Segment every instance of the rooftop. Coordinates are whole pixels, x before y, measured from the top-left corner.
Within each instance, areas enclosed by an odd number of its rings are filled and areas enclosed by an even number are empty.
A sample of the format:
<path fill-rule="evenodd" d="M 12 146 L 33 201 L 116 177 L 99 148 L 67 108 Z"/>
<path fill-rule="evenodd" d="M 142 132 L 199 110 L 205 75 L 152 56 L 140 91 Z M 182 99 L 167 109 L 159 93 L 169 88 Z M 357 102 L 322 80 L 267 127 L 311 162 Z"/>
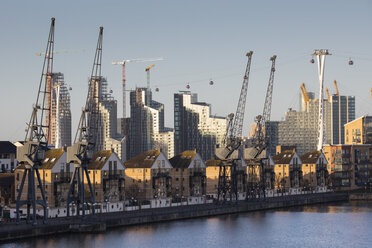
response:
<path fill-rule="evenodd" d="M 113 152 L 110 150 L 101 150 L 93 154 L 92 160 L 93 161 L 89 164 L 88 169 L 94 170 L 98 170 L 102 169 L 105 164 L 107 160 L 111 155 Z"/>
<path fill-rule="evenodd" d="M 15 155 L 16 151 L 16 146 L 12 143 L 9 141 L 0 141 L 0 154 L 9 154 L 14 153 Z"/>
<path fill-rule="evenodd" d="M 291 160 L 295 153 L 295 152 L 294 148 L 293 150 L 287 150 L 280 153 L 272 157 L 273 160 L 275 164 L 289 164 Z"/>
<path fill-rule="evenodd" d="M 197 153 L 196 150 L 187 150 L 175 156 L 169 160 L 173 168 L 188 168 L 191 162 Z"/>
<path fill-rule="evenodd" d="M 151 168 L 153 164 L 157 158 L 160 154 L 160 150 L 150 150 L 137 156 L 125 162 L 124 163 L 125 167 L 128 168 Z"/>
<path fill-rule="evenodd" d="M 312 151 L 302 155 L 301 158 L 302 163 L 307 164 L 316 164 L 317 161 L 321 154 L 321 151 Z"/>

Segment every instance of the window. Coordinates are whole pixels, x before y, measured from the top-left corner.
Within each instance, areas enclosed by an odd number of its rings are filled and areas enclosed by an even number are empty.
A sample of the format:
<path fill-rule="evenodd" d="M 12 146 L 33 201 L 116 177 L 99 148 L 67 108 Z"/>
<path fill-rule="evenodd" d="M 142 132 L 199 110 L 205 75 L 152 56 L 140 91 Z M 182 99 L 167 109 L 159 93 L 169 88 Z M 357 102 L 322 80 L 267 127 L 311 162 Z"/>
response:
<path fill-rule="evenodd" d="M 16 180 L 19 181 L 19 173 L 17 173 Z"/>

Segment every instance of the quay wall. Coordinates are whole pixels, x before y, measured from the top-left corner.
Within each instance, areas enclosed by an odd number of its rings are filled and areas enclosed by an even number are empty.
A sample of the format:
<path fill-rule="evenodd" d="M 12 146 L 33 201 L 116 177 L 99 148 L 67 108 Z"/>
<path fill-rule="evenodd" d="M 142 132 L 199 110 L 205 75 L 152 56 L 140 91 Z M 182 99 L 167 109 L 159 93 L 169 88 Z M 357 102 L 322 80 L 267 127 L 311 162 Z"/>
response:
<path fill-rule="evenodd" d="M 372 193 L 351 193 L 349 196 L 349 200 L 363 200 L 372 201 Z"/>
<path fill-rule="evenodd" d="M 214 204 L 210 204 L 190 205 L 174 207 L 145 209 L 133 211 L 128 211 L 99 214 L 82 218 L 73 217 L 69 218 L 60 218 L 48 219 L 47 223 L 43 224 L 41 220 L 37 225 L 28 224 L 23 221 L 19 224 L 11 223 L 0 224 L 0 242 L 8 242 L 23 238 L 27 238 L 73 232 L 100 232 L 104 231 L 108 228 L 151 223 L 184 219 L 206 217 L 212 216 L 273 209 L 284 208 L 341 201 L 348 201 L 350 196 L 346 193 L 323 193 L 319 194 L 314 194 L 286 196 L 262 199 L 253 199 L 249 201 L 240 201 L 236 203 Z"/>

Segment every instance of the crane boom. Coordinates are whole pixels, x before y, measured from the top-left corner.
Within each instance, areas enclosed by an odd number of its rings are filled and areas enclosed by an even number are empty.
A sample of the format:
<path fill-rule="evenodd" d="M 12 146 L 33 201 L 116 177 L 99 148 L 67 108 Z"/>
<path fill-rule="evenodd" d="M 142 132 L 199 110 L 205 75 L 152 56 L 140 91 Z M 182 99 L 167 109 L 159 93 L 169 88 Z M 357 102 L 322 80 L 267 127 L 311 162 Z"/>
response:
<path fill-rule="evenodd" d="M 248 59 L 243 82 L 240 95 L 236 112 L 235 116 L 231 113 L 228 117 L 228 122 L 225 139 L 224 144 L 225 142 L 225 146 L 222 150 L 216 151 L 216 156 L 220 159 L 225 160 L 229 158 L 234 151 L 239 149 L 241 142 L 240 138 L 242 135 L 242 128 L 243 124 L 247 93 L 249 78 L 251 64 L 253 52 L 252 50 L 245 55 L 249 58 Z"/>
<path fill-rule="evenodd" d="M 270 129 L 269 125 L 271 114 L 272 99 L 273 87 L 274 79 L 275 67 L 276 55 L 275 55 L 270 58 L 270 60 L 272 63 L 270 73 L 268 86 L 266 94 L 265 103 L 263 113 L 262 123 L 263 127 L 265 127 L 265 146 L 267 150 L 267 155 L 270 154 L 270 146 L 271 140 Z"/>
<path fill-rule="evenodd" d="M 256 123 L 256 130 L 254 140 L 253 139 L 254 148 L 251 152 L 251 158 L 255 159 L 259 157 L 264 150 L 267 149 L 266 155 L 270 154 L 270 141 L 271 143 L 270 134 L 270 129 L 269 125 L 271 114 L 272 97 L 274 77 L 275 68 L 276 54 L 269 59 L 272 63 L 270 73 L 268 85 L 265 100 L 264 107 L 262 115 L 258 115 L 255 119 Z"/>
<path fill-rule="evenodd" d="M 263 120 L 263 125 L 267 125 L 265 124 L 270 121 L 271 114 L 272 98 L 273 87 L 274 77 L 275 67 L 276 55 L 275 55 L 270 58 L 270 61 L 272 61 L 272 64 L 270 74 L 269 81 L 266 94 L 265 103 L 263 113 L 263 117 L 262 122 Z"/>
<path fill-rule="evenodd" d="M 234 121 L 232 127 L 229 131 L 229 137 L 232 139 L 237 138 L 242 136 L 242 132 L 244 117 L 246 103 L 246 99 L 248 86 L 250 71 L 251 63 L 253 52 L 252 50 L 245 55 L 248 57 L 248 60 L 246 68 L 243 82 L 239 99 L 235 116 L 234 117 Z"/>

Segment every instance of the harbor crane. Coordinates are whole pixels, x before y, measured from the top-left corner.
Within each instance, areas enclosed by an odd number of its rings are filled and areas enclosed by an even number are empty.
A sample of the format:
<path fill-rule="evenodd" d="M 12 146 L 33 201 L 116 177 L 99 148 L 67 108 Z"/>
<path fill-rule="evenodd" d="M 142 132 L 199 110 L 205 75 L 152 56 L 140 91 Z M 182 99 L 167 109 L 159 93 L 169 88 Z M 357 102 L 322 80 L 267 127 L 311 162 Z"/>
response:
<path fill-rule="evenodd" d="M 271 63 L 272 62 L 267 90 L 265 100 L 264 107 L 262 115 L 258 115 L 255 119 L 256 123 L 256 130 L 255 135 L 252 142 L 253 147 L 250 151 L 249 156 L 250 164 L 248 166 L 259 164 L 259 172 L 260 176 L 259 185 L 259 193 L 263 193 L 263 197 L 266 197 L 266 188 L 270 187 L 271 182 L 275 178 L 272 178 L 272 171 L 270 167 L 268 162 L 271 152 L 271 142 L 270 123 L 272 102 L 273 84 L 274 82 L 275 64 L 277 56 L 275 55 L 270 58 Z M 254 192 L 254 186 L 248 184 L 247 191 L 247 196 L 252 192 Z M 264 150 L 266 154 L 263 154 Z"/>
<path fill-rule="evenodd" d="M 40 177 L 39 168 L 43 161 L 45 152 L 48 150 L 48 144 L 50 121 L 49 115 L 51 110 L 47 102 L 50 97 L 51 91 L 47 88 L 50 84 L 53 67 L 55 18 L 51 18 L 51 23 L 41 76 L 36 100 L 26 132 L 26 135 L 23 146 L 17 147 L 17 159 L 20 165 L 24 170 L 16 202 L 16 218 L 19 223 L 20 207 L 27 204 L 27 222 L 30 223 L 31 213 L 31 206 L 33 211 L 32 216 L 32 224 L 37 225 L 36 203 L 43 207 L 44 223 L 47 219 L 47 202 L 42 182 Z M 26 200 L 21 199 L 23 192 L 26 176 L 28 181 Z M 39 189 L 41 194 L 41 200 L 37 200 L 35 188 Z M 35 177 L 38 184 L 36 188 Z"/>
<path fill-rule="evenodd" d="M 154 58 L 134 59 L 130 59 L 119 61 L 115 61 L 111 63 L 114 65 L 121 65 L 122 69 L 122 91 L 123 111 L 123 134 L 125 135 L 127 134 L 126 127 L 125 119 L 126 117 L 126 64 L 129 63 L 151 62 L 155 61 L 159 61 L 163 60 L 163 57 L 159 57 L 158 58 Z"/>
<path fill-rule="evenodd" d="M 91 76 L 89 80 L 89 85 L 86 103 L 81 115 L 73 146 L 67 147 L 67 162 L 74 164 L 74 169 L 67 196 L 67 216 L 70 216 L 70 204 L 72 203 L 76 204 L 76 215 L 80 216 L 80 205 L 82 210 L 82 216 L 85 216 L 86 205 L 90 202 L 93 216 L 95 209 L 94 210 L 95 197 L 87 167 L 88 168 L 90 162 L 97 143 L 99 115 L 99 109 L 100 85 L 103 80 L 101 73 L 102 55 L 103 27 L 100 28 Z M 86 196 L 84 187 L 85 183 L 85 177 L 89 188 L 89 196 Z"/>
<path fill-rule="evenodd" d="M 231 113 L 228 117 L 228 122 L 224 144 L 226 146 L 216 151 L 217 158 L 221 160 L 219 168 L 218 188 L 217 201 L 220 202 L 220 201 L 225 202 L 229 194 L 230 197 L 230 201 L 232 201 L 234 196 L 236 201 L 238 200 L 237 183 L 237 178 L 238 174 L 237 167 L 237 159 L 231 157 L 232 154 L 240 149 L 242 141 L 242 132 L 246 100 L 251 64 L 253 52 L 252 50 L 245 55 L 248 57 L 248 60 L 243 80 L 243 82 L 237 107 L 236 114 Z"/>

